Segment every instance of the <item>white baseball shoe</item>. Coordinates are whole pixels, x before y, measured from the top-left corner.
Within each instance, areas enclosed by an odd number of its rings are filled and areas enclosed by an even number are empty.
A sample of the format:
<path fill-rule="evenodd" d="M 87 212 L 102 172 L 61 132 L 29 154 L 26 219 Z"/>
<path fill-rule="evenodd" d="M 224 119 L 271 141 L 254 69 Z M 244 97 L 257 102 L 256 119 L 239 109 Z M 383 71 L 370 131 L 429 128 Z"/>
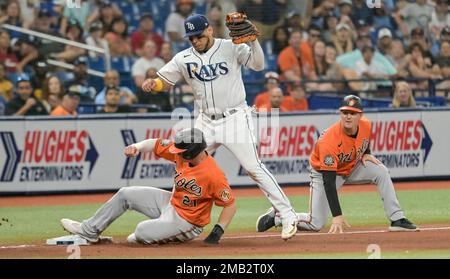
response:
<path fill-rule="evenodd" d="M 63 219 L 60 220 L 60 222 L 65 231 L 66 231 L 72 234 L 77 235 L 91 242 L 95 243 L 99 241 L 98 235 L 97 237 L 93 237 L 88 235 L 83 231 L 81 227 L 81 223 L 73 220 L 63 218 Z"/>
<path fill-rule="evenodd" d="M 127 242 L 133 244 L 140 244 L 140 243 L 137 239 L 135 235 L 135 233 L 130 234 L 127 238 Z"/>
<path fill-rule="evenodd" d="M 282 239 L 287 240 L 291 238 L 296 234 L 297 230 L 298 219 L 296 217 L 286 221 L 282 220 L 282 231 L 281 235 Z"/>

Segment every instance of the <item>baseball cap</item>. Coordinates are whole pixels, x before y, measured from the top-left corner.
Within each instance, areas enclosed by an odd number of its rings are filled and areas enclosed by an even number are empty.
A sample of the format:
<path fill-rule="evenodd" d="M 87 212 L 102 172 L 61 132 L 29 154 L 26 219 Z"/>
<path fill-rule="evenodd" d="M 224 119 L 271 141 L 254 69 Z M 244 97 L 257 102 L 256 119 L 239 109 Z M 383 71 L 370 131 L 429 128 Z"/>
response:
<path fill-rule="evenodd" d="M 450 35 L 450 27 L 448 26 L 444 27 L 441 31 L 441 35 Z"/>
<path fill-rule="evenodd" d="M 341 107 L 338 109 L 341 111 L 352 111 L 360 113 L 364 112 L 363 111 L 363 109 L 361 99 L 357 96 L 353 95 L 349 95 L 345 97 L 344 98 L 341 103 Z"/>
<path fill-rule="evenodd" d="M 67 90 L 65 95 L 66 95 L 70 97 L 77 97 L 81 98 L 81 93 L 78 91 L 73 89 L 69 89 L 68 92 Z"/>
<path fill-rule="evenodd" d="M 79 57 L 72 63 L 76 66 L 80 65 L 81 64 L 87 65 L 87 58 L 85 56 L 81 56 Z"/>
<path fill-rule="evenodd" d="M 93 32 L 102 30 L 103 28 L 103 26 L 101 22 L 97 21 L 95 22 L 93 22 L 89 28 L 89 32 Z"/>
<path fill-rule="evenodd" d="M 336 30 L 338 31 L 344 28 L 348 30 L 351 30 L 350 26 L 348 24 L 344 23 L 340 23 L 336 26 Z"/>
<path fill-rule="evenodd" d="M 201 34 L 209 25 L 207 18 L 203 15 L 197 14 L 195 14 L 190 16 L 186 19 L 184 24 L 186 33 L 185 37 L 194 36 Z"/>
<path fill-rule="evenodd" d="M 17 85 L 21 82 L 30 82 L 30 78 L 28 74 L 22 73 L 24 74 L 20 74 L 18 77 L 17 75 L 16 84 Z"/>
<path fill-rule="evenodd" d="M 277 82 L 279 81 L 279 77 L 278 73 L 272 71 L 265 73 L 265 78 L 266 82 L 271 82 L 269 81 L 275 80 Z"/>
<path fill-rule="evenodd" d="M 351 6 L 353 5 L 352 0 L 340 0 L 339 2 L 339 6 L 342 5 L 347 4 Z"/>
<path fill-rule="evenodd" d="M 387 36 L 388 37 L 392 38 L 392 34 L 390 30 L 387 28 L 383 28 L 379 30 L 378 35 L 378 39 L 380 39 Z"/>

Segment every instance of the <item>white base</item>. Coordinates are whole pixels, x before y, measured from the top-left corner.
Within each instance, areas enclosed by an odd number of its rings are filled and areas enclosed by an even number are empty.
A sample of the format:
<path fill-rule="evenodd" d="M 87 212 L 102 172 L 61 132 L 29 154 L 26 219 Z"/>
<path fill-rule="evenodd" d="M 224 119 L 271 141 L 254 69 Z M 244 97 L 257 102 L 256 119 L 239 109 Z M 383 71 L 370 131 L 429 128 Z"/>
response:
<path fill-rule="evenodd" d="M 76 245 L 80 246 L 91 245 L 91 243 L 87 240 L 77 235 L 65 235 L 67 236 L 63 236 L 55 238 L 47 239 L 46 242 L 47 245 L 65 245 L 63 246 L 72 245 Z M 97 243 L 112 243 L 112 237 L 103 236 L 99 238 L 99 242 Z"/>

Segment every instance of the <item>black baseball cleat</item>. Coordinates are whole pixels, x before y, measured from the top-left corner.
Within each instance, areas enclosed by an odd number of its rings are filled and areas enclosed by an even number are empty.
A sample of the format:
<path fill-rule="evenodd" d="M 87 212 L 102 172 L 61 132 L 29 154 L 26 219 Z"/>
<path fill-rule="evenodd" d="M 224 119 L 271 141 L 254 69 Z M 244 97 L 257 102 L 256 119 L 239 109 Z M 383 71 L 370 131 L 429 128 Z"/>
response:
<path fill-rule="evenodd" d="M 256 231 L 258 232 L 262 232 L 266 231 L 275 226 L 275 211 L 272 206 L 268 211 L 260 216 L 259 217 L 257 220 L 256 225 Z"/>
<path fill-rule="evenodd" d="M 392 221 L 391 224 L 390 228 L 389 226 L 389 231 L 393 232 L 404 231 L 417 231 L 419 230 L 416 225 L 415 225 L 407 219 L 405 218 L 403 218 L 396 221 Z"/>

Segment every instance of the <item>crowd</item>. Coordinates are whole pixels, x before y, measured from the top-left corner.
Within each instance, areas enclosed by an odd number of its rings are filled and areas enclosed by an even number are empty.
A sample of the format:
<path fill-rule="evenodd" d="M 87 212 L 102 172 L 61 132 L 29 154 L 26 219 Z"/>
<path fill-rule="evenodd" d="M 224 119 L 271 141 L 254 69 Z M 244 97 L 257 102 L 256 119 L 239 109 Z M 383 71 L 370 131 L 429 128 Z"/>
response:
<path fill-rule="evenodd" d="M 145 78 L 151 77 L 180 50 L 190 45 L 184 35 L 184 19 L 203 6 L 217 38 L 228 38 L 228 32 L 224 24 L 225 14 L 232 11 L 244 11 L 261 33 L 260 39 L 267 56 L 275 56 L 275 65 L 269 65 L 277 71 L 267 71 L 254 105 L 260 110 L 279 109 L 283 111 L 308 110 L 307 96 L 312 92 L 335 92 L 349 90 L 360 93 L 360 97 L 375 96 L 377 91 L 389 92 L 388 96 L 393 98 L 392 107 L 415 106 L 414 93 L 429 89 L 428 79 L 437 80 L 436 93 L 445 95 L 450 87 L 450 82 L 446 80 L 450 75 L 450 15 L 447 0 L 383 0 L 378 7 L 369 7 L 366 0 L 310 0 L 306 1 L 282 0 L 173 0 L 160 1 L 128 0 L 121 1 L 81 0 L 80 7 L 69 7 L 64 0 L 0 0 L 0 23 L 21 27 L 101 48 L 108 47 L 112 58 L 130 57 L 132 62 L 129 72 L 125 74 L 119 69 L 105 71 L 102 88 L 92 85 L 88 72 L 90 61 L 99 58 L 99 53 L 10 30 L 0 28 L 0 105 L 4 105 L 3 113 L 7 115 L 76 115 L 80 104 L 93 104 L 93 112 L 113 113 L 130 112 L 171 111 L 174 105 L 169 93 L 147 94 L 140 89 Z M 72 71 L 48 64 L 48 58 L 73 65 Z M 138 11 L 138 17 L 130 17 L 130 13 L 123 6 L 149 7 Z M 173 5 L 165 17 L 156 8 L 163 4 Z M 125 75 L 129 75 L 129 82 L 124 83 Z M 392 84 L 394 79 L 403 79 Z"/>

